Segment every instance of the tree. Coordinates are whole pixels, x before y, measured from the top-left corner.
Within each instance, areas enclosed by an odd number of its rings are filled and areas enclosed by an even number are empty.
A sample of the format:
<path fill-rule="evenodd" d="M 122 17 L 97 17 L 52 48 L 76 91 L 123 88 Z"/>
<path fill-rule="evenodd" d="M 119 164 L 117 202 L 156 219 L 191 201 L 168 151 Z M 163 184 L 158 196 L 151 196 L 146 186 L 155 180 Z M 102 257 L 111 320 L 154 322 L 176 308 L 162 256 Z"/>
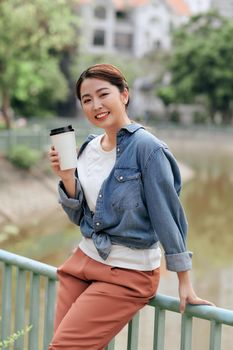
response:
<path fill-rule="evenodd" d="M 210 114 L 212 120 L 214 120 L 214 116 L 217 111 L 221 113 L 223 123 L 228 123 L 232 120 L 233 104 L 232 106 L 233 98 L 233 43 L 232 39 L 233 35 L 233 23 L 215 13 L 209 13 L 192 17 L 190 21 L 179 29 L 174 35 L 173 42 L 174 51 L 171 57 L 170 68 L 172 76 L 171 86 L 167 88 L 172 88 L 176 95 L 172 97 L 177 101 L 187 103 L 194 102 L 199 98 L 204 98 L 207 102 Z"/>
<path fill-rule="evenodd" d="M 44 0 L 0 0 L 0 100 L 2 112 L 8 129 L 11 124 L 10 115 L 9 111 L 12 106 L 13 100 L 26 105 L 32 109 L 36 107 L 43 101 L 44 104 L 54 101 L 63 100 L 66 96 L 68 91 L 67 82 L 60 68 L 60 57 L 61 53 L 67 50 L 75 49 L 77 45 L 77 15 L 73 12 L 74 0 L 58 0 L 54 1 Z"/>

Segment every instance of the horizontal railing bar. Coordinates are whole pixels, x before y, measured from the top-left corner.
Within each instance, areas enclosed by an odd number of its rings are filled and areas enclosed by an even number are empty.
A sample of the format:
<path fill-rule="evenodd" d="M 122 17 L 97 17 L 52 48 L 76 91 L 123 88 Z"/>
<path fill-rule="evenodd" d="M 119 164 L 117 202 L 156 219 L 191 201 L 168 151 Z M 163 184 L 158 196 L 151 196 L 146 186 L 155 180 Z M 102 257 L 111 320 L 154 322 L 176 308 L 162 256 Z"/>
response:
<path fill-rule="evenodd" d="M 46 276 L 53 280 L 56 280 L 56 268 L 50 265 L 39 262 L 7 251 L 0 249 L 0 260 L 8 264 L 14 265 L 26 270 L 31 271 L 36 274 Z M 212 306 L 202 305 L 191 305 L 187 305 L 185 313 L 190 316 L 217 322 L 228 325 L 233 326 L 233 311 L 225 309 Z M 158 294 L 150 301 L 149 305 L 162 309 L 179 313 L 179 299 L 174 297 Z"/>
<path fill-rule="evenodd" d="M 233 326 L 233 311 L 213 306 L 203 305 L 193 305 L 187 304 L 185 313 L 188 315 L 199 318 L 212 321 L 213 319 L 217 322 L 232 326 Z M 150 306 L 157 306 L 163 309 L 179 313 L 179 299 L 174 297 L 158 294 L 150 301 Z"/>
<path fill-rule="evenodd" d="M 47 264 L 42 263 L 38 261 L 36 261 L 26 257 L 20 256 L 16 254 L 3 250 L 0 249 L 0 261 L 2 261 L 8 264 L 14 265 L 26 270 L 34 272 L 35 274 L 39 274 L 50 278 L 56 280 L 56 268 Z"/>

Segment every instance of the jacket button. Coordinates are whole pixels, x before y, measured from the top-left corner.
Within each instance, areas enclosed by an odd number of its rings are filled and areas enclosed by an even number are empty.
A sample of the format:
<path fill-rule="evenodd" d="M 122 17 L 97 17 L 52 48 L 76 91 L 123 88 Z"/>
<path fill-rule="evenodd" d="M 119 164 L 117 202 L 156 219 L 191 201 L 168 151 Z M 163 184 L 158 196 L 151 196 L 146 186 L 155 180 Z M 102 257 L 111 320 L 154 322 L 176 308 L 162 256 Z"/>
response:
<path fill-rule="evenodd" d="M 117 152 L 120 152 L 120 148 L 117 148 Z"/>
<path fill-rule="evenodd" d="M 99 194 L 99 198 L 102 198 L 102 194 Z"/>
<path fill-rule="evenodd" d="M 123 180 L 123 176 L 120 176 L 119 179 L 121 182 Z"/>
<path fill-rule="evenodd" d="M 96 226 L 100 226 L 100 223 L 98 222 L 97 221 Z"/>

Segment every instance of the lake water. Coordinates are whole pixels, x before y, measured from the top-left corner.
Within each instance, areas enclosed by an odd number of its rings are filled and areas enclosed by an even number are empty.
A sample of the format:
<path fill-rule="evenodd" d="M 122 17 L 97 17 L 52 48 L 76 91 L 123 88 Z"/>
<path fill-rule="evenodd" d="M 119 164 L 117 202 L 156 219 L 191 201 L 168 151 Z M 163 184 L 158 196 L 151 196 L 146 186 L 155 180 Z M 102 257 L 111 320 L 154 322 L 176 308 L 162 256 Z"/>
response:
<path fill-rule="evenodd" d="M 207 131 L 168 130 L 160 128 L 154 132 L 168 144 L 178 160 L 191 167 L 194 172 L 193 178 L 184 184 L 181 197 L 189 223 L 188 247 L 194 252 L 192 276 L 194 288 L 200 297 L 210 300 L 220 307 L 233 309 L 233 204 L 233 132 Z M 58 210 L 51 215 L 38 226 L 28 228 L 23 234 L 23 238 L 6 243 L 1 248 L 57 266 L 63 262 L 77 244 L 80 237 L 77 229 L 68 220 L 62 211 Z M 166 350 L 174 350 L 179 349 L 179 338 L 178 333 L 179 317 L 168 313 L 167 324 Z M 209 331 L 209 324 L 205 321 L 194 322 L 194 340 L 193 349 L 208 350 L 207 335 Z M 177 297 L 177 279 L 175 273 L 167 272 L 163 266 L 159 292 Z M 222 350 L 228 350 L 233 349 L 233 329 L 229 327 L 223 327 Z M 143 328 L 140 333 L 140 343 L 139 350 L 144 349 L 148 350 L 152 349 L 151 340 L 151 335 Z M 152 316 L 149 309 L 145 308 L 142 315 L 144 319 L 143 324 L 148 324 Z M 117 349 L 122 350 L 124 341 L 124 330 L 119 337 L 119 344 Z"/>

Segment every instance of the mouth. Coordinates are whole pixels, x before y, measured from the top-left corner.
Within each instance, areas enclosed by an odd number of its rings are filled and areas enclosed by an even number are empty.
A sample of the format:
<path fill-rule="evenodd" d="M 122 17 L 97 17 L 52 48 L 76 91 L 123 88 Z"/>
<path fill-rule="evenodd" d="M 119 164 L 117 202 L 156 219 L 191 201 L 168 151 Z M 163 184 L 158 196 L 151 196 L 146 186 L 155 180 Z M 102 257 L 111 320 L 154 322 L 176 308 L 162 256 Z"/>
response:
<path fill-rule="evenodd" d="M 95 119 L 99 120 L 103 120 L 107 119 L 110 113 L 111 112 L 104 112 L 97 114 L 95 117 Z"/>

